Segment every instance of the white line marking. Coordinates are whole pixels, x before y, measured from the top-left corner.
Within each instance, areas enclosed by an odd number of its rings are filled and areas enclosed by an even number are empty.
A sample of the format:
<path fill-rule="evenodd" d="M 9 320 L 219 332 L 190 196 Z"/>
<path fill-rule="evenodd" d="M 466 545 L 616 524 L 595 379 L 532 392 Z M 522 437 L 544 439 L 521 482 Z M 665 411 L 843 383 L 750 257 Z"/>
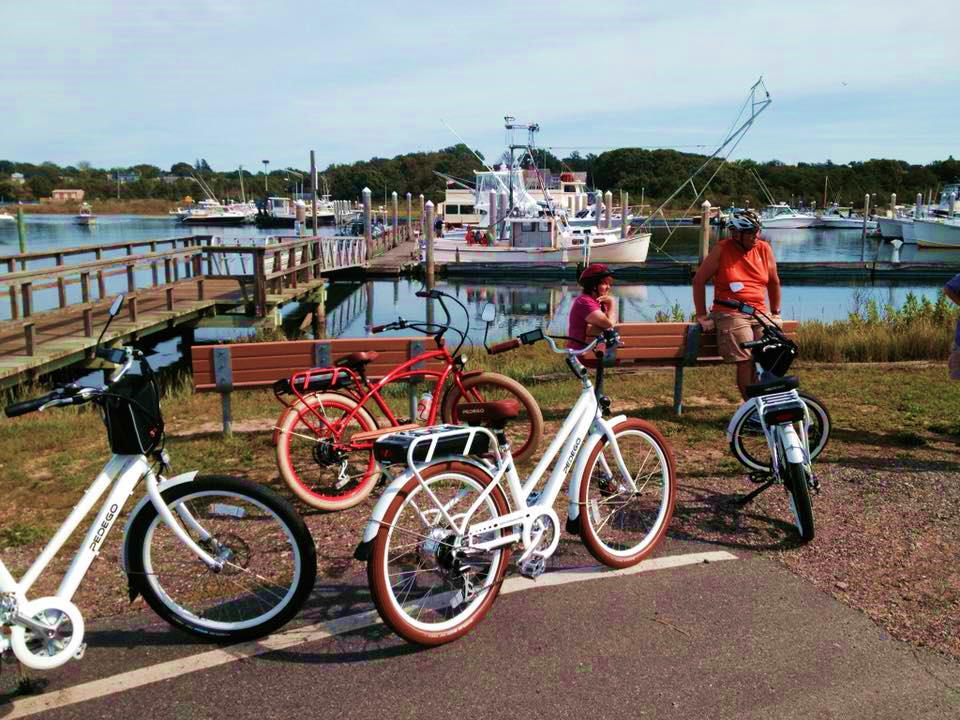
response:
<path fill-rule="evenodd" d="M 44 695 L 17 700 L 6 708 L 12 711 L 4 714 L 4 706 L 0 705 L 0 716 L 5 720 L 14 720 L 50 710 L 109 695 L 247 658 L 320 640 L 382 623 L 375 609 L 366 612 L 281 632 L 259 640 L 242 643 L 154 665 L 71 687 Z M 726 550 L 700 553 L 669 556 L 647 560 L 625 570 L 611 570 L 601 567 L 550 572 L 532 580 L 518 576 L 509 578 L 502 587 L 501 594 L 615 576 L 628 575 L 687 565 L 737 559 Z"/>

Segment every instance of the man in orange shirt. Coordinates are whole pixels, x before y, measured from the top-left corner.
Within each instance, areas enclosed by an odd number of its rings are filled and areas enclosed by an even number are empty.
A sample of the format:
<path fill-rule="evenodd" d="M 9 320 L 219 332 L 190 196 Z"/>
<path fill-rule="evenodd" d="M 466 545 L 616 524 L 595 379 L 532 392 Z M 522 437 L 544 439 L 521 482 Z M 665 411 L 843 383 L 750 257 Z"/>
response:
<path fill-rule="evenodd" d="M 712 280 L 714 285 L 714 298 L 740 301 L 752 306 L 769 315 L 778 326 L 783 324 L 780 317 L 781 292 L 775 257 L 768 243 L 759 237 L 761 222 L 754 212 L 748 210 L 736 212 L 728 222 L 731 236 L 720 241 L 702 262 L 693 280 L 693 296 L 697 321 L 705 332 L 716 328 L 719 353 L 728 362 L 737 362 L 737 385 L 742 397 L 746 399 L 746 387 L 756 380 L 750 351 L 741 348 L 739 344 L 756 339 L 760 336 L 758 323 L 750 317 L 715 303 L 710 314 L 706 312 L 705 291 L 706 283 Z"/>

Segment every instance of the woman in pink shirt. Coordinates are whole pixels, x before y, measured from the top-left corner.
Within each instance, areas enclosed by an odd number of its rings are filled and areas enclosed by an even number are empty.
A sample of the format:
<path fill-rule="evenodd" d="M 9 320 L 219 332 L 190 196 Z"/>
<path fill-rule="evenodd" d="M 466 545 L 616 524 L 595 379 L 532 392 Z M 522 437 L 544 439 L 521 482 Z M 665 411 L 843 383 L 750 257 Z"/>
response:
<path fill-rule="evenodd" d="M 615 327 L 616 323 L 615 303 L 609 293 L 613 285 L 613 274 L 604 263 L 592 263 L 585 268 L 578 280 L 583 290 L 574 301 L 570 310 L 568 324 L 568 338 L 567 347 L 573 349 L 582 349 L 600 331 Z"/>

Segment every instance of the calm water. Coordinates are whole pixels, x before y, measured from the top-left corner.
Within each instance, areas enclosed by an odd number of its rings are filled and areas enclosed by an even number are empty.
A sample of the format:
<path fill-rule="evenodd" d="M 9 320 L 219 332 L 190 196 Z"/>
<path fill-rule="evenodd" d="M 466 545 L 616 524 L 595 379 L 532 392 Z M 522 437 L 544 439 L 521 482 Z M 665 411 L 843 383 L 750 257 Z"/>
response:
<path fill-rule="evenodd" d="M 493 339 L 541 326 L 560 334 L 565 330 L 568 307 L 578 291 L 576 284 L 442 281 L 437 286 L 454 295 L 467 306 L 475 325 L 469 334 L 476 343 L 482 339 L 483 329 L 477 319 L 485 302 L 496 302 L 499 309 L 498 326 L 490 333 Z M 230 243 L 292 232 L 260 230 L 252 226 L 229 228 L 190 228 L 168 219 L 133 216 L 100 216 L 95 227 L 76 226 L 70 216 L 27 216 L 28 249 L 33 252 L 60 248 L 217 233 Z M 412 320 L 426 316 L 425 301 L 414 296 L 421 283 L 404 278 L 338 286 L 338 292 L 330 292 L 325 331 L 328 337 L 366 335 L 368 325 L 393 321 L 398 314 Z M 861 282 L 826 285 L 784 285 L 782 309 L 785 319 L 832 321 L 845 318 L 860 303 L 871 298 L 880 304 L 900 305 L 909 291 L 934 300 L 951 273 L 945 270 L 943 282 L 877 285 Z M 780 262 L 858 261 L 890 258 L 891 246 L 869 237 L 863 244 L 859 230 L 780 230 L 764 232 Z M 615 286 L 622 321 L 653 321 L 658 311 L 667 312 L 676 304 L 688 315 L 693 309 L 690 285 L 658 285 L 621 282 Z M 697 258 L 700 228 L 683 226 L 672 233 L 656 227 L 649 257 L 690 261 Z M 914 244 L 901 247 L 901 261 L 960 262 L 960 253 L 947 250 L 919 250 Z M 0 224 L 0 255 L 19 251 L 15 223 Z M 202 342 L 247 331 L 242 330 L 200 329 L 196 338 Z M 463 311 L 451 308 L 455 325 L 463 324 Z M 9 307 L 0 302 L 0 319 L 9 318 Z M 124 279 L 115 277 L 114 293 L 122 291 Z M 162 351 L 166 354 L 176 354 L 175 344 Z M 436 307 L 435 316 L 442 320 L 442 311 Z M 322 234 L 332 234 L 332 228 L 323 228 Z"/>

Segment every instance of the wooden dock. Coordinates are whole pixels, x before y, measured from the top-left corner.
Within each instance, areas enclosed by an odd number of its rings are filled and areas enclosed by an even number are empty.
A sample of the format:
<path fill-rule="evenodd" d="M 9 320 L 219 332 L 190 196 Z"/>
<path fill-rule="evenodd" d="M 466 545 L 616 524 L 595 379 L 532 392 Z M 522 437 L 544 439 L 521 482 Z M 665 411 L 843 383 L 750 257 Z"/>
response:
<path fill-rule="evenodd" d="M 113 296 L 122 291 L 127 297 L 124 314 L 113 321 L 107 338 L 111 343 L 141 340 L 149 336 L 189 336 L 202 318 L 239 310 L 262 323 L 273 323 L 280 307 L 291 302 L 316 302 L 316 291 L 324 285 L 328 277 L 367 267 L 367 247 L 363 238 L 346 237 L 326 238 L 314 236 L 284 240 L 268 246 L 226 246 L 214 244 L 212 235 L 158 240 L 0 257 L 9 272 L 0 275 L 0 291 L 9 297 L 9 319 L 0 322 L 0 388 L 9 387 L 76 363 L 93 360 L 93 351 Z M 35 310 L 37 294 L 56 294 L 55 308 L 41 311 Z"/>

